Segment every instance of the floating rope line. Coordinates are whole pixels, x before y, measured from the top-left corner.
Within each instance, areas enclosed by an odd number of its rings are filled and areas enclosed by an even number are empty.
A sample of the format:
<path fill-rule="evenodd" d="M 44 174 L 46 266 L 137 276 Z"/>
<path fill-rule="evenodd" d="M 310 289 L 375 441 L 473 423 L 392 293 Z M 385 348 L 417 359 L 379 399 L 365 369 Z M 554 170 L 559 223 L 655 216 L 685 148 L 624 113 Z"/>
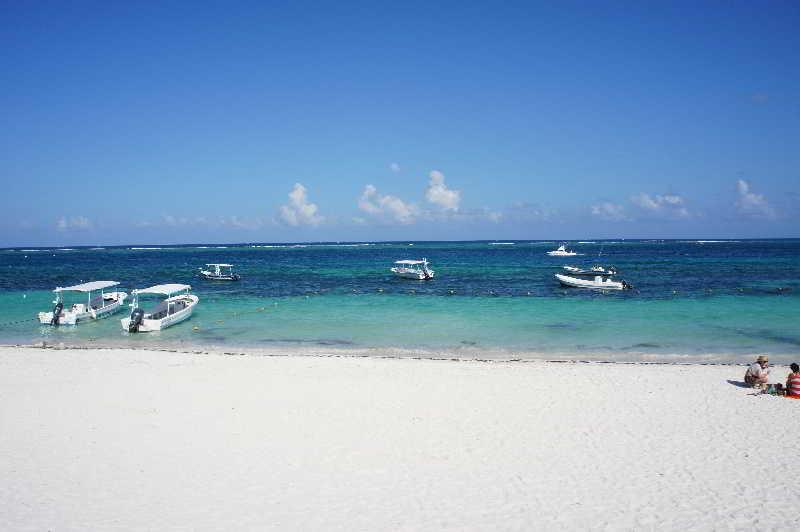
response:
<path fill-rule="evenodd" d="M 37 320 L 39 318 L 26 318 L 28 319 L 19 320 L 15 321 L 7 322 L 0 324 L 0 328 L 8 326 L 11 326 Z"/>
<path fill-rule="evenodd" d="M 246 315 L 255 314 L 266 312 L 267 308 L 263 306 L 250 311 L 234 311 L 227 315 L 226 319 L 220 319 L 214 320 L 214 323 L 219 325 L 224 324 L 227 319 L 235 318 Z M 220 327 L 214 327 L 214 326 L 201 329 L 201 325 L 194 325 L 191 330 L 195 332 L 202 331 L 212 331 L 217 329 Z M 277 302 L 273 305 L 277 307 Z"/>

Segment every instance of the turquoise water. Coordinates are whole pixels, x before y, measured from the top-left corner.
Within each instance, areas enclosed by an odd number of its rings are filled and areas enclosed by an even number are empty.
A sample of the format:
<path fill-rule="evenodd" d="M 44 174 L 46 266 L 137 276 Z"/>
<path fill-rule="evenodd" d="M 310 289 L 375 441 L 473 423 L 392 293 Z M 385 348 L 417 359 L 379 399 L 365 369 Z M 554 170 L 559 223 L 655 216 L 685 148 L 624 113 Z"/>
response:
<path fill-rule="evenodd" d="M 755 352 L 769 352 L 776 361 L 800 360 L 800 240 L 728 242 L 644 241 L 573 243 L 572 247 L 585 255 L 564 259 L 546 257 L 554 242 L 520 242 L 499 246 L 488 242 L 271 245 L 186 246 L 163 249 L 107 248 L 103 249 L 0 251 L 0 266 L 6 274 L 0 285 L 0 343 L 43 342 L 73 345 L 125 345 L 278 352 L 348 353 L 479 358 L 562 358 L 671 361 L 745 361 Z M 202 301 L 191 320 L 157 333 L 129 335 L 118 325 L 122 312 L 107 320 L 54 329 L 31 321 L 36 312 L 52 308 L 52 288 L 94 279 L 117 279 L 125 290 L 163 282 L 189 282 Z M 635 290 L 604 293 L 561 288 L 552 276 L 564 264 L 589 265 L 596 262 L 615 265 Z M 427 283 L 396 279 L 387 271 L 394 259 L 428 257 L 438 275 Z M 200 265 L 215 261 L 235 263 L 244 280 L 236 284 L 200 280 L 194 275 Z"/>

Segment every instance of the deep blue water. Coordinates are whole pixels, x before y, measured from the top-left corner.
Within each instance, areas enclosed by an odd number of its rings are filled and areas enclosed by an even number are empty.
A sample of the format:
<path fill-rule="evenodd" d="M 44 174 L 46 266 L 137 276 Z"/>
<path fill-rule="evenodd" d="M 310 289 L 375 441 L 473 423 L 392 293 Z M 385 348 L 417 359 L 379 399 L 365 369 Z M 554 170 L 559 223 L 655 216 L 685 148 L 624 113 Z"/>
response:
<path fill-rule="evenodd" d="M 800 240 L 751 240 L 743 241 L 604 241 L 569 243 L 582 257 L 552 258 L 545 254 L 556 242 L 514 241 L 510 246 L 486 242 L 415 242 L 360 244 L 261 244 L 164 246 L 160 249 L 102 248 L 0 250 L 0 343 L 63 342 L 69 344 L 150 345 L 203 347 L 323 350 L 328 348 L 486 357 L 568 357 L 637 360 L 745 360 L 754 352 L 768 352 L 784 360 L 800 358 Z M 54 330 L 29 320 L 39 311 L 51 309 L 52 288 L 98 279 L 121 281 L 123 291 L 166 282 L 188 282 L 202 300 L 192 320 L 161 332 L 133 337 L 122 331 L 117 318 Z M 553 276 L 564 264 L 588 266 L 597 263 L 615 266 L 635 290 L 602 293 L 560 287 Z M 437 274 L 433 281 L 420 282 L 395 279 L 388 270 L 395 259 L 427 257 Z M 239 283 L 207 282 L 196 277 L 197 268 L 208 262 L 231 262 L 243 278 Z"/>

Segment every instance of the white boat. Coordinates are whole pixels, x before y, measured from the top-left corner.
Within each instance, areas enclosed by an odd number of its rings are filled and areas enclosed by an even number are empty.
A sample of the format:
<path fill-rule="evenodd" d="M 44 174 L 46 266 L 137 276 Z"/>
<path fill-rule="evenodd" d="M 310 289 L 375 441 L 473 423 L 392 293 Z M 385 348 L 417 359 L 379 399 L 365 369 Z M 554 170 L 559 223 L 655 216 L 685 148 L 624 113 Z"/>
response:
<path fill-rule="evenodd" d="M 631 288 L 629 284 L 624 281 L 615 281 L 607 276 L 597 275 L 592 279 L 578 277 L 574 277 L 561 274 L 555 274 L 556 279 L 563 285 L 568 287 L 607 290 L 621 290 Z"/>
<path fill-rule="evenodd" d="M 52 302 L 56 305 L 51 312 L 41 312 L 37 314 L 40 324 L 61 325 L 74 325 L 81 321 L 92 319 L 100 319 L 108 316 L 119 310 L 128 294 L 121 291 L 105 292 L 104 289 L 120 285 L 114 281 L 94 281 L 68 287 L 58 287 L 54 290 L 57 298 Z M 87 303 L 74 303 L 67 309 L 64 305 L 64 292 L 77 292 L 87 294 Z M 92 295 L 99 291 L 99 294 Z"/>
<path fill-rule="evenodd" d="M 563 266 L 563 269 L 567 271 L 572 275 L 590 275 L 588 276 L 605 275 L 607 276 L 612 275 L 616 275 L 617 273 L 616 269 L 612 267 L 605 268 L 599 265 L 595 265 L 588 269 L 584 269 L 572 266 Z"/>
<path fill-rule="evenodd" d="M 402 278 L 418 280 L 428 280 L 434 278 L 434 271 L 428 268 L 428 260 L 424 258 L 421 260 L 400 260 L 395 262 L 396 266 L 391 268 L 391 271 L 397 276 Z"/>
<path fill-rule="evenodd" d="M 232 271 L 233 265 L 230 264 L 214 263 L 212 264 L 206 264 L 207 270 L 200 268 L 200 275 L 204 278 L 210 280 L 237 281 L 240 280 L 240 276 Z"/>
<path fill-rule="evenodd" d="M 133 308 L 130 316 L 121 320 L 122 328 L 129 332 L 149 332 L 161 330 L 181 322 L 191 317 L 193 311 L 200 299 L 189 292 L 192 286 L 183 284 L 163 284 L 133 291 L 133 301 L 129 307 Z M 144 310 L 139 307 L 139 297 L 146 294 L 168 296 L 155 307 L 149 310 Z"/>
<path fill-rule="evenodd" d="M 565 244 L 561 244 L 556 250 L 547 251 L 547 255 L 552 256 L 574 256 L 579 255 L 575 252 L 567 249 Z"/>

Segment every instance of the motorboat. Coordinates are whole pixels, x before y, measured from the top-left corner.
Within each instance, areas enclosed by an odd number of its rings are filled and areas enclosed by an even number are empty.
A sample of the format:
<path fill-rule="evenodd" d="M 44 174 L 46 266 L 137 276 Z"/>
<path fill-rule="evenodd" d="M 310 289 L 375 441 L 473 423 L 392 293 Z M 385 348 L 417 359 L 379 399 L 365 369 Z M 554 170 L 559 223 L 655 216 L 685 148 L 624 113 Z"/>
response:
<path fill-rule="evenodd" d="M 556 250 L 547 251 L 547 255 L 552 256 L 575 256 L 579 253 L 567 249 L 565 244 L 560 244 Z"/>
<path fill-rule="evenodd" d="M 120 309 L 128 294 L 120 291 L 105 292 L 105 289 L 120 285 L 115 281 L 94 281 L 67 287 L 58 287 L 53 291 L 56 295 L 53 311 L 38 313 L 39 323 L 47 325 L 74 325 L 79 322 L 94 319 L 99 319 L 107 317 Z M 86 294 L 86 303 L 73 303 L 67 309 L 64 302 L 64 292 L 74 292 Z"/>
<path fill-rule="evenodd" d="M 434 276 L 434 271 L 428 268 L 428 260 L 424 258 L 421 260 L 400 260 L 395 262 L 396 266 L 391 268 L 391 271 L 397 276 L 402 278 L 418 280 L 431 280 Z"/>
<path fill-rule="evenodd" d="M 596 265 L 588 269 L 584 269 L 572 266 L 563 266 L 563 269 L 567 271 L 570 275 L 587 276 L 605 275 L 608 276 L 617 274 L 617 270 L 613 266 L 606 268 Z"/>
<path fill-rule="evenodd" d="M 142 289 L 134 290 L 132 294 L 133 300 L 129 307 L 133 309 L 130 316 L 121 320 L 122 328 L 130 333 L 158 331 L 179 323 L 191 317 L 193 311 L 199 300 L 197 296 L 190 294 L 191 286 L 183 284 L 163 284 Z M 166 296 L 158 305 L 151 309 L 147 310 L 140 308 L 140 297 L 147 294 Z"/>
<path fill-rule="evenodd" d="M 601 275 L 596 275 L 593 279 L 589 279 L 582 277 L 575 277 L 562 274 L 555 274 L 556 279 L 564 286 L 578 288 L 608 290 L 620 290 L 633 288 L 626 281 L 614 281 L 609 276 Z"/>
<path fill-rule="evenodd" d="M 215 263 L 213 264 L 206 264 L 207 270 L 200 268 L 200 276 L 209 280 L 234 281 L 240 280 L 240 276 L 236 273 L 233 272 L 233 265 L 229 264 Z"/>

